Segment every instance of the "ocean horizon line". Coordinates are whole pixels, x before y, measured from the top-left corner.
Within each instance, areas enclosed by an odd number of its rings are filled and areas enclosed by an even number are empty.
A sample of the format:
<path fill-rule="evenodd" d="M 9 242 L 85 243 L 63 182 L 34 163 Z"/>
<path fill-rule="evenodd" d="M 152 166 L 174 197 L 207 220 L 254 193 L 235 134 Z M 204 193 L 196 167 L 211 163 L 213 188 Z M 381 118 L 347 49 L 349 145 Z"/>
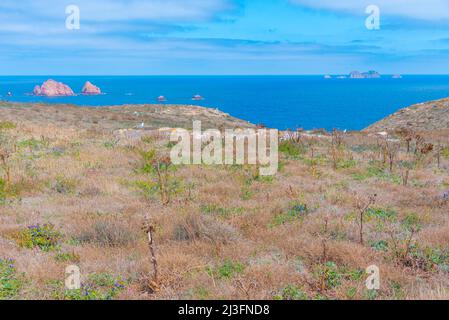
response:
<path fill-rule="evenodd" d="M 335 73 L 331 73 L 315 74 L 209 74 L 168 74 L 164 75 L 150 74 L 143 75 L 135 74 L 91 74 L 93 75 L 85 74 L 79 74 L 81 75 L 73 74 L 25 74 L 15 75 L 13 74 L 5 75 L 0 74 L 0 77 L 316 77 L 330 75 L 349 75 L 349 73 Z M 380 73 L 381 76 L 392 76 L 396 75 L 409 76 L 449 76 L 449 74 L 436 74 L 394 73 Z"/>

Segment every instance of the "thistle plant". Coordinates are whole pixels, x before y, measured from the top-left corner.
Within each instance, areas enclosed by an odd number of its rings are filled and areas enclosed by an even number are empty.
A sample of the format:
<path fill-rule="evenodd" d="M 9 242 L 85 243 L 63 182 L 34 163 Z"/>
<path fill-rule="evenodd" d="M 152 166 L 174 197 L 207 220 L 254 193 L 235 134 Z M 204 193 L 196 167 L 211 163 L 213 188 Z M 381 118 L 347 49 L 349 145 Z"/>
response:
<path fill-rule="evenodd" d="M 159 185 L 160 195 L 161 201 L 163 205 L 169 205 L 171 198 L 170 175 L 169 173 L 171 168 L 172 163 L 169 157 L 163 157 L 161 158 L 156 158 L 153 162 L 153 167 L 156 173 L 157 181 L 158 187 Z"/>
<path fill-rule="evenodd" d="M 148 282 L 146 287 L 153 293 L 159 290 L 159 282 L 158 263 L 156 255 L 156 251 L 154 239 L 155 230 L 155 226 L 151 223 L 148 214 L 145 219 L 144 225 L 142 226 L 142 230 L 146 233 L 147 237 L 149 250 L 151 258 L 151 262 L 153 270 L 153 274 L 151 278 Z"/>
<path fill-rule="evenodd" d="M 376 196 L 376 194 L 368 196 L 368 199 L 363 199 L 362 197 L 355 195 L 356 201 L 356 207 L 358 215 L 359 229 L 359 241 L 362 246 L 364 243 L 364 219 L 365 215 L 370 207 L 376 203 L 377 194 Z"/>
<path fill-rule="evenodd" d="M 331 147 L 330 150 L 333 169 L 335 170 L 338 168 L 338 164 L 340 161 L 342 157 L 343 151 L 343 133 L 335 129 L 334 129 L 332 133 Z"/>
<path fill-rule="evenodd" d="M 10 151 L 4 149 L 0 149 L 0 164 L 1 168 L 5 175 L 5 179 L 8 184 L 11 180 L 11 168 L 9 162 L 10 157 L 11 159 L 11 152 L 8 152 Z"/>
<path fill-rule="evenodd" d="M 143 163 L 142 171 L 150 176 L 150 184 L 154 184 L 155 189 L 158 191 L 161 203 L 165 206 L 170 203 L 172 194 L 175 192 L 177 184 L 173 177 L 173 173 L 176 169 L 171 160 L 168 156 L 158 156 L 154 150 L 151 150 L 146 152 L 141 152 Z"/>
<path fill-rule="evenodd" d="M 11 160 L 13 156 L 16 151 L 17 147 L 16 139 L 9 135 L 4 135 L 0 130 L 0 174 L 2 170 L 2 172 L 5 177 L 7 183 L 11 182 Z"/>
<path fill-rule="evenodd" d="M 398 154 L 400 150 L 400 143 L 393 141 L 388 137 L 385 137 L 385 138 L 382 144 L 384 163 L 388 161 L 388 166 L 390 173 L 393 173 L 394 165 Z"/>

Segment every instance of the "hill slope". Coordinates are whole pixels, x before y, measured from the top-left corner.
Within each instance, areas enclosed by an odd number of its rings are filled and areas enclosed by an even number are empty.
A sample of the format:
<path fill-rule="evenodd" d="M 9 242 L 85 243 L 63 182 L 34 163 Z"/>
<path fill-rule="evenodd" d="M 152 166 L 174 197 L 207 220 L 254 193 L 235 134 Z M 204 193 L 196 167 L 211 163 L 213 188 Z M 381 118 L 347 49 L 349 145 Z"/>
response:
<path fill-rule="evenodd" d="M 418 104 L 402 109 L 395 113 L 380 121 L 375 123 L 364 130 L 365 131 L 389 131 L 401 128 L 409 128 L 418 131 L 441 130 L 449 129 L 449 98 L 444 98 L 446 99 L 436 100 Z"/>
<path fill-rule="evenodd" d="M 18 103 L 0 102 L 0 121 L 15 121 L 19 118 L 21 122 L 32 123 L 36 125 L 49 124 L 80 129 L 112 130 L 134 128 L 144 124 L 145 129 L 156 129 L 166 127 L 175 127 L 192 128 L 192 120 L 201 120 L 203 128 L 218 128 L 222 126 L 229 128 L 241 127 L 239 128 L 255 127 L 251 123 L 233 117 L 216 109 L 197 106 L 179 105 L 128 105 L 93 108 L 62 104 Z"/>

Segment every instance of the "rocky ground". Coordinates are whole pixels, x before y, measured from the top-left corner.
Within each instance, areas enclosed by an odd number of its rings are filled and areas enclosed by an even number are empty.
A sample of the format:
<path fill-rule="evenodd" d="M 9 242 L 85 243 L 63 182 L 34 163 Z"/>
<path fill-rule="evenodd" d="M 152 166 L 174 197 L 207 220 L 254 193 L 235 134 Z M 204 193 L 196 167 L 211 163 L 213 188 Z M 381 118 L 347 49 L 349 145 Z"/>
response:
<path fill-rule="evenodd" d="M 449 299 L 449 136 L 444 132 L 379 135 L 373 132 L 331 133 L 312 134 L 300 132 L 281 142 L 279 172 L 273 177 L 260 177 L 255 166 L 172 165 L 165 157 L 172 146 L 165 135 L 156 134 L 161 127 L 191 126 L 191 119 L 202 119 L 204 127 L 252 126 L 247 123 L 211 109 L 186 106 L 130 106 L 92 109 L 63 105 L 16 104 L 2 103 L 0 107 L 0 299 L 285 299 Z M 68 265 L 80 266 L 83 286 L 80 290 L 67 290 L 64 285 Z M 365 285 L 367 266 L 379 266 L 381 281 L 379 290 L 368 290 Z M 158 274 L 155 278 L 147 234 L 150 229 L 152 236 Z M 139 132 L 131 135 L 117 135 L 117 132 Z M 384 126 L 376 125 L 373 130 L 384 130 Z"/>

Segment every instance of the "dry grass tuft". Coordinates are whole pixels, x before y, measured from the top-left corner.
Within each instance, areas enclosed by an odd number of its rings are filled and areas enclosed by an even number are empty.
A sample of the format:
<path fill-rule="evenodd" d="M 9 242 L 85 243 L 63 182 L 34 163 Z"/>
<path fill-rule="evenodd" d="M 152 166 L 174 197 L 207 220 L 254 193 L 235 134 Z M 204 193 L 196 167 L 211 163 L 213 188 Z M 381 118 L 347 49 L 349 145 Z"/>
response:
<path fill-rule="evenodd" d="M 213 219 L 213 218 L 197 214 L 190 214 L 180 221 L 174 228 L 173 235 L 173 239 L 179 241 L 188 241 L 203 240 L 217 244 L 221 244 L 225 245 L 239 239 L 238 231 L 227 223 Z"/>
<path fill-rule="evenodd" d="M 73 237 L 73 239 L 81 243 L 85 243 L 107 247 L 118 247 L 131 245 L 138 239 L 138 231 L 126 222 L 109 217 L 101 217 L 101 218 L 93 220 L 78 231 Z"/>

